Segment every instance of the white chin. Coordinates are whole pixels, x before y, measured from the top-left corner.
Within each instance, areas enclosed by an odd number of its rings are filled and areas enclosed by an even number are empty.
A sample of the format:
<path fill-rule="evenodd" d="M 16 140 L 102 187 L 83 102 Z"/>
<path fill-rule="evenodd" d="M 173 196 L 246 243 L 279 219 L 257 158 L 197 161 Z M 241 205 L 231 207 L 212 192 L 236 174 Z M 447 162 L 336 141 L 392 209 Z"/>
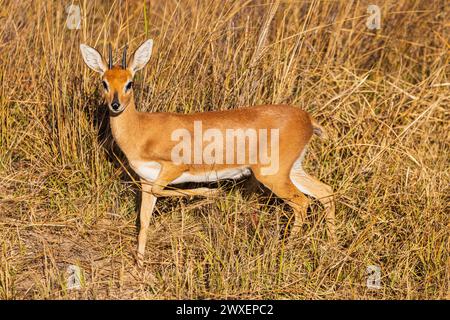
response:
<path fill-rule="evenodd" d="M 117 114 L 122 112 L 125 108 L 126 107 L 123 107 L 119 109 L 115 110 L 109 107 L 110 112 L 114 113 L 112 114 Z"/>

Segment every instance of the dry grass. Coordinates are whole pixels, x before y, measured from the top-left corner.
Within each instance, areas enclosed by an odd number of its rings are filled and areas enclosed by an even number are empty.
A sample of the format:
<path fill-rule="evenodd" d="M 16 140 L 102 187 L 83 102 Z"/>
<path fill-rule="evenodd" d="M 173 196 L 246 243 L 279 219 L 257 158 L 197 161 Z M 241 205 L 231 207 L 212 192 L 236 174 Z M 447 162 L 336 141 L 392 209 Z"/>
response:
<path fill-rule="evenodd" d="M 1 299 L 122 298 L 230 298 L 319 299 L 367 298 L 384 299 L 449 299 L 449 88 L 449 26 L 444 1 L 356 1 L 150 1 L 111 1 L 76 1 L 84 11 L 81 31 L 65 28 L 65 6 L 71 1 L 0 1 L 0 295 Z M 234 108 L 238 106 L 263 103 L 291 103 L 310 111 L 329 131 L 335 139 L 329 142 L 313 139 L 305 168 L 337 190 L 338 247 L 327 244 L 321 206 L 314 202 L 302 237 L 292 240 L 283 239 L 290 210 L 281 202 L 254 195 L 243 196 L 241 184 L 226 184 L 227 195 L 215 201 L 199 199 L 161 199 L 149 234 L 145 269 L 139 272 L 133 260 L 136 243 L 136 196 L 140 193 L 111 143 L 105 110 L 101 103 L 99 78 L 84 65 L 78 48 L 80 41 L 105 50 L 109 40 L 119 51 L 127 42 L 132 49 L 149 36 L 155 40 L 154 54 L 148 67 L 136 78 L 138 107 L 143 110 L 188 112 Z M 80 291 L 67 291 L 65 270 L 70 263 L 81 266 L 85 278 Z M 382 29 L 376 32 L 366 28 L 367 5 L 378 2 L 382 13 Z M 377 290 L 366 288 L 366 266 L 381 266 L 382 288 Z"/>

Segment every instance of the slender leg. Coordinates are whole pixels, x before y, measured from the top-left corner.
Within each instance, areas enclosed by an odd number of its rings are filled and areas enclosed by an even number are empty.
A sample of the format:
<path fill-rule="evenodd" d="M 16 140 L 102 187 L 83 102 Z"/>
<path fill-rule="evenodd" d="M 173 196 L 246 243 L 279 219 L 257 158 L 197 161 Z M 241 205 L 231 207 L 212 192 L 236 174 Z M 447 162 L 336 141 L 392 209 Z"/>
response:
<path fill-rule="evenodd" d="M 313 197 L 317 199 L 321 202 L 324 207 L 326 211 L 325 216 L 327 227 L 328 235 L 332 241 L 336 241 L 336 237 L 335 216 L 335 202 L 332 188 L 330 186 L 323 183 L 317 179 L 309 175 L 300 167 L 296 167 L 296 168 L 292 170 L 290 177 L 297 188 L 304 193 Z"/>
<path fill-rule="evenodd" d="M 151 189 L 150 185 L 141 180 L 142 192 L 142 198 L 140 210 L 140 229 L 138 237 L 137 260 L 138 266 L 141 267 L 143 266 L 143 261 L 145 253 L 145 248 L 146 244 L 148 227 L 154 210 L 157 199 L 154 195 L 150 193 Z"/>
<path fill-rule="evenodd" d="M 291 183 L 287 182 L 282 188 L 275 188 L 274 192 L 282 198 L 286 199 L 289 204 L 293 209 L 294 213 L 294 224 L 292 228 L 291 235 L 297 235 L 299 234 L 304 223 L 306 218 L 307 208 L 309 204 L 309 200 L 303 193 L 299 192 L 297 188 Z"/>
<path fill-rule="evenodd" d="M 220 189 L 201 188 L 184 190 L 163 190 L 166 186 L 180 175 L 179 170 L 170 166 L 163 166 L 157 179 L 151 183 L 141 179 L 142 191 L 142 199 L 140 213 L 140 229 L 138 237 L 137 262 L 139 267 L 143 266 L 143 261 L 145 250 L 147 236 L 147 232 L 151 216 L 154 209 L 157 197 L 192 196 L 206 196 L 208 197 L 220 194 Z"/>
<path fill-rule="evenodd" d="M 271 190 L 279 197 L 283 199 L 288 202 L 293 209 L 294 213 L 294 224 L 290 235 L 295 235 L 299 233 L 304 222 L 306 217 L 306 213 L 309 202 L 308 198 L 301 192 L 300 192 L 292 182 L 286 179 L 286 175 L 281 174 L 280 176 L 264 176 L 255 174 L 255 177 L 262 183 Z"/>

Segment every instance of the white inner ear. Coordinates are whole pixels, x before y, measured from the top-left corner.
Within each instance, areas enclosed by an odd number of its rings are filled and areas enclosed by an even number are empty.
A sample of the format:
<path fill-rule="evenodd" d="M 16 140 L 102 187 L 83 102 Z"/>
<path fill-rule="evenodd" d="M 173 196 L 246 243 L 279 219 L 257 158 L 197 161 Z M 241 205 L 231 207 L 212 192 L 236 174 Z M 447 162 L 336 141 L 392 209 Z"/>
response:
<path fill-rule="evenodd" d="M 100 73 L 104 73 L 106 70 L 106 66 L 103 60 L 101 55 L 98 51 L 91 47 L 84 44 L 80 44 L 80 49 L 84 60 L 88 67 L 95 71 Z"/>
<path fill-rule="evenodd" d="M 135 51 L 135 52 L 130 65 L 130 68 L 133 74 L 144 67 L 148 62 L 151 56 L 152 51 L 153 41 L 154 40 L 150 39 L 146 41 Z"/>

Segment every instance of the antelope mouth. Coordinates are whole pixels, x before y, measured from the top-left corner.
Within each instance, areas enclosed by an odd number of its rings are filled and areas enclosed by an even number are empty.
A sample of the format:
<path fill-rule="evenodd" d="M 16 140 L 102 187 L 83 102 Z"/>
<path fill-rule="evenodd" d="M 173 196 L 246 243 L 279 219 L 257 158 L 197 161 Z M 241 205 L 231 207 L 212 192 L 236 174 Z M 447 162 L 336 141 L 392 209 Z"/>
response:
<path fill-rule="evenodd" d="M 109 111 L 112 116 L 116 116 L 122 113 L 124 110 L 126 106 L 124 106 L 122 105 L 116 108 L 115 108 L 110 105 L 108 105 L 108 107 Z"/>

